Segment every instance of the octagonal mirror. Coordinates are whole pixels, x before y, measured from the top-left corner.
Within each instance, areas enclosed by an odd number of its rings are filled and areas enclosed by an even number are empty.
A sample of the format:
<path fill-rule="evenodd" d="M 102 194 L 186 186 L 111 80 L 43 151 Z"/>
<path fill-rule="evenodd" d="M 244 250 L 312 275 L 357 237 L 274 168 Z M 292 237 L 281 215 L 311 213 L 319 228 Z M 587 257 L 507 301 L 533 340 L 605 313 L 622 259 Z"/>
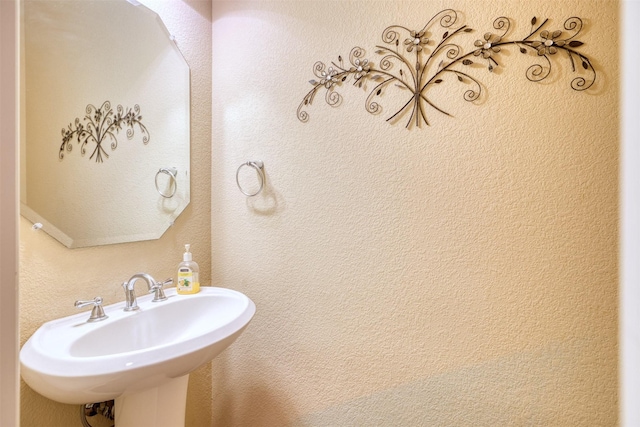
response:
<path fill-rule="evenodd" d="M 127 242 L 160 238 L 190 202 L 190 70 L 176 44 L 157 14 L 134 0 L 23 0 L 22 5 L 23 30 L 22 45 L 22 79 L 21 214 L 34 223 L 41 223 L 45 231 L 70 248 Z"/>

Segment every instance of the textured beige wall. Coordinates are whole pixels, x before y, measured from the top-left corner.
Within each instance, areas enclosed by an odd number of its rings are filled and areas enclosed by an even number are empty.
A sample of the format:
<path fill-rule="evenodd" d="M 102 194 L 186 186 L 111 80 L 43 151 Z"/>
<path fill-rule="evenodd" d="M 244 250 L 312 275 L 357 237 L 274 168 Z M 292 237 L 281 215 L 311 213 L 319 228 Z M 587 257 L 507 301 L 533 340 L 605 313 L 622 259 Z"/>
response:
<path fill-rule="evenodd" d="M 242 338 L 213 362 L 213 417 L 215 426 L 504 426 L 612 426 L 617 424 L 617 376 L 618 3 L 614 1 L 451 1 L 213 1 L 212 282 L 245 291 L 257 303 L 257 314 Z M 308 90 L 314 62 L 346 58 L 352 46 L 363 46 L 372 60 L 382 32 L 391 23 L 418 29 L 445 6 L 459 10 L 461 22 L 475 29 L 469 43 L 482 36 L 500 14 L 514 19 L 513 38 L 526 36 L 532 16 L 549 19 L 553 30 L 573 15 L 583 17 L 586 27 L 579 38 L 598 71 L 598 82 L 587 94 L 570 90 L 571 73 L 567 55 L 553 57 L 553 75 L 541 85 L 527 81 L 524 73 L 533 60 L 510 47 L 499 58 L 502 68 L 491 74 L 480 68 L 472 70 L 484 84 L 484 97 L 475 105 L 463 102 L 461 87 L 442 97 L 454 118 L 429 112 L 432 126 L 413 130 L 384 122 L 390 111 L 376 117 L 365 112 L 365 92 L 347 84 L 338 89 L 345 98 L 339 108 L 328 107 L 319 93 L 305 125 L 296 119 L 296 108 Z M 243 161 L 264 160 L 269 185 L 262 195 L 248 201 L 236 188 L 235 170 Z"/>
<path fill-rule="evenodd" d="M 29 221 L 22 219 L 20 225 L 20 302 L 21 342 L 25 341 L 43 322 L 77 312 L 72 303 L 76 300 L 102 296 L 107 304 L 123 300 L 120 283 L 138 271 L 148 272 L 157 279 L 172 277 L 182 257 L 183 243 L 191 243 L 194 256 L 201 269 L 201 283 L 210 283 L 210 215 L 211 67 L 211 2 L 196 0 L 177 1 L 143 0 L 144 4 L 157 11 L 176 40 L 191 70 L 191 203 L 168 231 L 159 240 L 70 250 L 64 247 L 44 233 L 31 230 Z M 38 395 L 22 382 L 21 395 L 21 427 L 65 427 L 80 425 L 77 406 L 59 404 Z M 187 412 L 188 427 L 206 426 L 211 416 L 211 396 L 210 365 L 199 370 L 190 382 Z"/>

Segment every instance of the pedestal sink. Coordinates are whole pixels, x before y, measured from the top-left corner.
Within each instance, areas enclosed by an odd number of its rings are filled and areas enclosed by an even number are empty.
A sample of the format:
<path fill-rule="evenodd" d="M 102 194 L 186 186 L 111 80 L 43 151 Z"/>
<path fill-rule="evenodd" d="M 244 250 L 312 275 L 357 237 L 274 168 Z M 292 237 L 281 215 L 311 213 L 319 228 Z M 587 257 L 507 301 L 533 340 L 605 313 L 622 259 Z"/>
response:
<path fill-rule="evenodd" d="M 21 374 L 26 383 L 37 392 L 55 401 L 70 404 L 84 404 L 115 399 L 116 427 L 184 427 L 187 384 L 189 373 L 210 361 L 237 339 L 255 314 L 255 304 L 244 294 L 229 289 L 204 286 L 196 295 L 177 295 L 174 288 L 166 289 L 167 301 L 151 302 L 151 295 L 138 298 L 139 311 L 125 312 L 123 302 L 104 307 L 107 319 L 97 322 L 87 322 L 90 313 L 84 312 L 44 323 L 23 346 L 20 353 Z"/>

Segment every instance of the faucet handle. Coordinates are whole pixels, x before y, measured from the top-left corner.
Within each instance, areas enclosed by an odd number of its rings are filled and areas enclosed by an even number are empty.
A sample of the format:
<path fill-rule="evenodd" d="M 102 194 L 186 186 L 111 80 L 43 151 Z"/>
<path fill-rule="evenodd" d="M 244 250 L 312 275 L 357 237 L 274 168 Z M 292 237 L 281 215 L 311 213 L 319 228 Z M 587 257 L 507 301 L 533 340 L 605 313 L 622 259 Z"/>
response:
<path fill-rule="evenodd" d="M 94 305 L 93 306 L 90 317 L 87 322 L 96 322 L 104 320 L 108 317 L 104 312 L 102 305 L 103 299 L 97 295 L 93 300 L 83 301 L 79 300 L 74 303 L 76 308 L 82 308 L 90 305 Z"/>
<path fill-rule="evenodd" d="M 163 288 L 165 285 L 169 285 L 173 284 L 173 280 L 174 279 L 170 278 L 162 282 L 155 282 L 153 286 L 150 289 L 150 293 L 154 293 L 154 297 L 152 301 L 152 302 L 156 302 L 163 301 L 167 299 L 166 295 L 164 293 Z"/>

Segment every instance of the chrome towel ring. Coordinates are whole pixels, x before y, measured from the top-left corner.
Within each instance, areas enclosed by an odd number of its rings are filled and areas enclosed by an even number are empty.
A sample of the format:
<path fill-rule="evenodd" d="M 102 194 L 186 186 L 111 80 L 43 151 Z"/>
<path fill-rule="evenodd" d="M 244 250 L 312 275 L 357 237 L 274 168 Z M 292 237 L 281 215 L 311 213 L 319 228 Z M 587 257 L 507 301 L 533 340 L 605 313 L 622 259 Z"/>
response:
<path fill-rule="evenodd" d="M 247 161 L 239 166 L 236 173 L 236 182 L 239 189 L 245 196 L 250 197 L 255 196 L 261 192 L 264 186 L 265 181 L 264 168 L 264 163 L 261 161 Z M 255 192 L 251 193 L 244 190 L 241 185 L 239 181 L 239 177 L 240 171 L 244 166 L 252 167 L 256 171 L 259 181 L 259 188 Z"/>
<path fill-rule="evenodd" d="M 176 192 L 177 188 L 177 169 L 174 167 L 170 167 L 168 168 L 160 168 L 158 172 L 156 173 L 155 178 L 155 186 L 157 191 L 162 197 L 166 198 L 170 198 L 174 196 Z M 158 176 L 161 174 L 165 174 L 169 176 L 169 186 L 170 190 L 172 190 L 170 194 L 166 194 L 159 188 L 158 181 Z"/>

